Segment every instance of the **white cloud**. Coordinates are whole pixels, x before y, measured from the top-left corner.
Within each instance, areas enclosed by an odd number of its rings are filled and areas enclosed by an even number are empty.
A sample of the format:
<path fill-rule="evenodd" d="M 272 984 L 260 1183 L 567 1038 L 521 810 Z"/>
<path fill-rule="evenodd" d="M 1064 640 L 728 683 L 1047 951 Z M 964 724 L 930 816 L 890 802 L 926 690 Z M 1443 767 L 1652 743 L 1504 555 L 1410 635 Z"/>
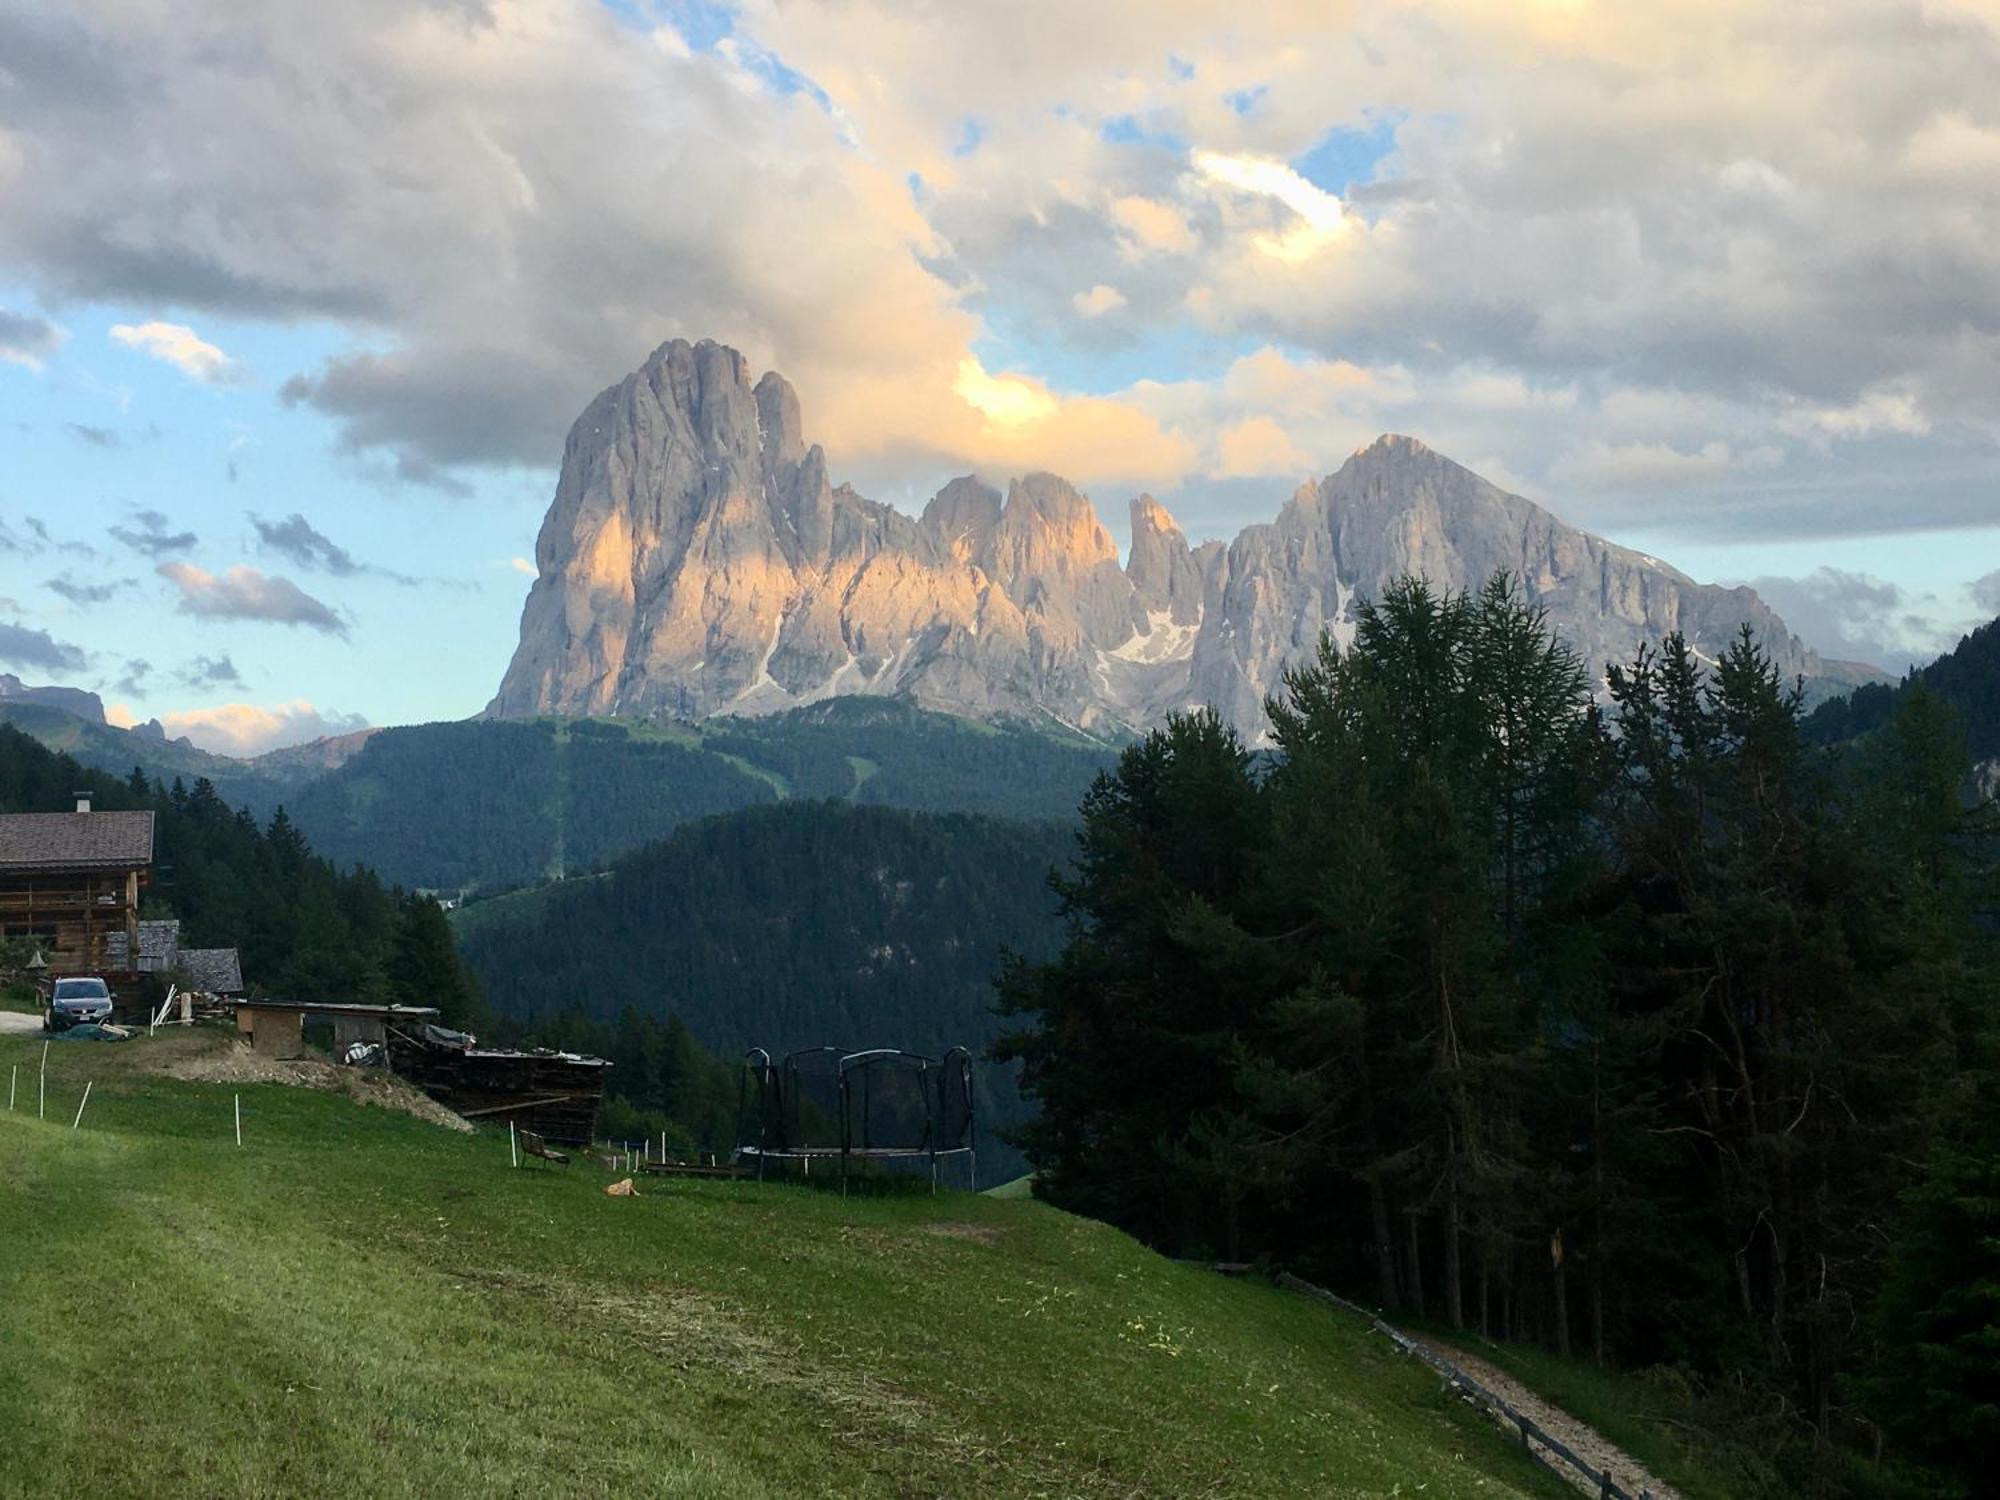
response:
<path fill-rule="evenodd" d="M 1284 428 L 1269 416 L 1253 416 L 1226 428 L 1219 435 L 1217 460 L 1210 471 L 1213 477 L 1221 479 L 1270 475 L 1285 475 L 1295 478 L 1308 478 L 1315 467 L 1313 459 L 1296 445 Z"/>
<path fill-rule="evenodd" d="M 1665 443 L 1609 443 L 1593 441 L 1563 454 L 1549 468 L 1552 481 L 1589 490 L 1657 490 L 1698 485 L 1738 471 L 1769 469 L 1782 460 L 1782 450 L 1769 445 L 1738 453 L 1727 442 L 1712 440 L 1687 451 Z"/>
<path fill-rule="evenodd" d="M 1100 282 L 1084 292 L 1077 292 L 1072 299 L 1072 305 L 1082 317 L 1094 319 L 1127 306 L 1127 299 L 1116 287 Z"/>
<path fill-rule="evenodd" d="M 532 578 L 538 576 L 538 570 L 534 562 L 523 556 L 516 556 L 509 559 L 507 564 L 512 570 L 524 576 Z"/>
<path fill-rule="evenodd" d="M 1195 244 L 1195 238 L 1184 216 L 1169 204 L 1139 195 L 1128 195 L 1115 199 L 1109 206 L 1110 217 L 1125 238 L 1128 253 L 1135 257 L 1156 253 L 1170 253 L 1191 250 Z"/>
<path fill-rule="evenodd" d="M 109 335 L 114 341 L 174 366 L 193 379 L 206 384 L 228 383 L 241 378 L 241 366 L 218 347 L 200 338 L 189 326 L 158 321 L 138 325 L 120 324 L 110 327 Z"/>
<path fill-rule="evenodd" d="M 369 726 L 364 716 L 319 709 L 305 699 L 268 706 L 234 703 L 161 714 L 160 719 L 169 738 L 187 737 L 200 748 L 224 755 L 248 757 L 334 735 L 351 733 Z"/>
<path fill-rule="evenodd" d="M 1198 150 L 1192 156 L 1193 170 L 1205 180 L 1238 193 L 1273 200 L 1288 210 L 1294 221 L 1279 232 L 1254 232 L 1250 240 L 1262 253 L 1287 263 L 1302 263 L 1336 241 L 1348 224 L 1340 200 L 1309 181 L 1284 163 L 1254 157 Z"/>
<path fill-rule="evenodd" d="M 1784 415 L 1777 424 L 1785 431 L 1835 438 L 1855 438 L 1887 433 L 1919 437 L 1932 431 L 1931 421 L 1924 413 L 1914 392 L 1906 385 L 1888 385 L 1869 388 L 1855 400 L 1838 406 L 1804 408 Z"/>
<path fill-rule="evenodd" d="M 1319 468 L 1386 426 L 1501 464 L 1524 483 L 1575 489 L 1572 520 L 1608 517 L 1593 485 L 1649 483 L 1649 522 L 1792 534 L 1967 524 L 1989 512 L 1999 461 L 2000 194 L 1991 93 L 2000 36 L 1971 2 L 1879 0 L 1807 11 L 1772 0 L 1722 7 L 1526 5 L 1473 0 L 1344 8 L 1303 0 L 1227 8 L 1185 0 L 916 7 L 897 0 L 743 1 L 728 46 L 704 52 L 646 8 L 548 0 L 413 9 L 395 0 L 281 1 L 224 16 L 78 0 L 61 24 L 24 21 L 64 86 L 0 99 L 0 271 L 35 298 L 192 309 L 192 318 L 330 320 L 354 342 L 285 386 L 290 400 L 326 414 L 347 449 L 441 483 L 469 465 L 553 464 L 574 413 L 668 335 L 717 336 L 792 377 L 839 474 L 901 486 L 955 467 L 1053 466 L 1084 482 L 1177 481 L 1308 458 Z M 1230 359 L 1263 344 L 1298 369 L 1256 409 Z M 1078 371 L 1132 368 L 1152 346 L 1172 351 L 1176 380 L 1118 391 Z M 1358 132 L 1356 156 L 1309 157 L 1334 129 Z M 1845 487 L 1816 505 L 1795 498 L 1822 479 Z M 274 78 L 339 79 L 340 87 L 274 88 Z"/>

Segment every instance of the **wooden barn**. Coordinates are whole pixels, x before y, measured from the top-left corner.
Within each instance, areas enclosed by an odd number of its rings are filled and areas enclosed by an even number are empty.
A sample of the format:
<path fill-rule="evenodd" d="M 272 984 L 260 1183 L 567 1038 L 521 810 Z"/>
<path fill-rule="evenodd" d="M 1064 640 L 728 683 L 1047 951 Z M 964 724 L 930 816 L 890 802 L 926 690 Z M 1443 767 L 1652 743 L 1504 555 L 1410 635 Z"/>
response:
<path fill-rule="evenodd" d="M 0 935 L 29 938 L 41 949 L 51 975 L 90 974 L 131 984 L 139 972 L 131 956 L 141 952 L 139 913 L 140 895 L 149 880 L 154 850 L 153 811 L 92 811 L 88 794 L 79 794 L 73 812 L 0 814 Z M 114 962 L 114 937 L 120 954 Z"/>

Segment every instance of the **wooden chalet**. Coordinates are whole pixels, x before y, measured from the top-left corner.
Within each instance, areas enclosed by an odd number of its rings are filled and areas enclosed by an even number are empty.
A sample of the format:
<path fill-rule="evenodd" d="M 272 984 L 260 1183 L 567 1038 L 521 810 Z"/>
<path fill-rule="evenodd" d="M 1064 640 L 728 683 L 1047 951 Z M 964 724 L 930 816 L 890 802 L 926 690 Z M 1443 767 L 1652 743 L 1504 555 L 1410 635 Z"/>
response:
<path fill-rule="evenodd" d="M 0 814 L 0 935 L 31 938 L 44 954 L 49 975 L 88 974 L 130 982 L 139 973 L 130 956 L 141 952 L 139 913 L 140 895 L 149 880 L 154 851 L 153 811 L 92 811 L 88 793 L 79 793 L 73 812 Z M 121 959 L 113 961 L 113 937 L 121 944 Z"/>

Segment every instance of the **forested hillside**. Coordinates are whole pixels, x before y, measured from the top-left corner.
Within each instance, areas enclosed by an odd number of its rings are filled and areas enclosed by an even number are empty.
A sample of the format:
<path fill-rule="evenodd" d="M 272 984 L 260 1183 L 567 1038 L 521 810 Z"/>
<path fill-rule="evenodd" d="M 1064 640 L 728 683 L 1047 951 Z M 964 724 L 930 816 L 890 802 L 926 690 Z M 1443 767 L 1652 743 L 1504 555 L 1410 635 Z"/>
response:
<path fill-rule="evenodd" d="M 1027 1137 L 1040 1192 L 1182 1254 L 1300 1261 L 1384 1306 L 1639 1367 L 1669 1365 L 1706 1403 L 1705 1434 L 1731 1455 L 1732 1495 L 1973 1495 L 2000 1461 L 1995 1351 L 2000 1345 L 2000 1138 L 1993 1059 L 2000 1040 L 2000 818 L 1963 798 L 1969 759 L 1958 715 L 1926 681 L 1901 691 L 1876 733 L 1838 758 L 1806 743 L 1800 701 L 1748 634 L 1709 667 L 1677 636 L 1612 675 L 1609 714 L 1593 704 L 1582 665 L 1502 583 L 1471 599 L 1406 582 L 1362 614 L 1355 648 L 1292 672 L 1274 718 L 1279 756 L 1263 765 L 1212 716 L 1179 719 L 1132 748 L 1086 801 L 1077 874 L 1062 891 L 1073 928 L 1054 962 L 1016 966 L 1003 986 L 1014 1029 L 1002 1044 L 1041 1110 Z"/>
<path fill-rule="evenodd" d="M 1819 706 L 1805 719 L 1804 731 L 1814 743 L 1830 744 L 1868 734 L 1889 721 L 1917 683 L 1953 707 L 1962 719 L 1973 757 L 1980 762 L 2000 758 L 2000 620 L 1994 620 L 1965 636 L 1955 649 L 1896 684 L 1870 684 Z"/>
<path fill-rule="evenodd" d="M 1047 875 L 1073 854 L 1074 838 L 1068 828 L 817 802 L 788 802 L 699 822 L 615 863 L 609 875 L 473 904 L 459 915 L 464 952 L 497 1012 L 522 1021 L 549 1020 L 573 1009 L 606 1021 L 628 1009 L 658 1020 L 677 1015 L 708 1049 L 727 1059 L 759 1045 L 775 1054 L 805 1045 L 898 1046 L 935 1055 L 958 1043 L 980 1052 L 996 1032 L 992 983 L 1005 949 L 1045 958 L 1061 938 Z M 990 1119 L 1014 1124 L 1021 1115 L 1010 1071 L 988 1063 L 980 1071 Z"/>
<path fill-rule="evenodd" d="M 142 916 L 180 918 L 184 946 L 237 946 L 245 979 L 258 991 L 306 1000 L 390 1002 L 439 1006 L 455 1024 L 478 1017 L 476 990 L 435 901 L 390 887 L 365 867 L 340 870 L 312 849 L 293 822 L 281 812 L 262 825 L 248 812 L 230 809 L 206 780 L 163 786 L 136 772 L 122 780 L 82 766 L 10 726 L 0 726 L 0 812 L 61 811 L 70 807 L 73 791 L 88 787 L 99 810 L 152 808 L 156 813 L 154 878 L 143 898 Z"/>
<path fill-rule="evenodd" d="M 779 799 L 835 797 L 919 809 L 981 812 L 1028 819 L 1069 818 L 1092 776 L 1113 758 L 1102 748 L 1024 728 L 981 725 L 882 700 L 847 700 L 762 719 L 654 725 L 595 720 L 472 721 L 380 730 L 346 763 L 289 793 L 287 807 L 318 846 L 337 860 L 361 859 L 415 886 L 444 889 L 502 889 L 603 867 L 611 858 L 694 819 Z"/>
<path fill-rule="evenodd" d="M 769 782 L 685 742 L 656 736 L 635 737 L 622 725 L 577 721 L 465 721 L 382 730 L 350 761 L 294 791 L 289 810 L 335 860 L 366 860 L 413 884 L 436 889 L 506 887 L 594 867 L 609 856 L 692 818 L 773 798 Z"/>

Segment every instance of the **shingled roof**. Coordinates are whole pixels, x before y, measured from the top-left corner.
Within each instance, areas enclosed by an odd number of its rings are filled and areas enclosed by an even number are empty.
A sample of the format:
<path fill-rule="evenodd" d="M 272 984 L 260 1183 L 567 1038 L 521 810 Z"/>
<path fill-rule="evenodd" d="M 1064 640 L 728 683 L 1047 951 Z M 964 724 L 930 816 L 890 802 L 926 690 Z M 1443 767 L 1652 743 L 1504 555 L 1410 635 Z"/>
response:
<path fill-rule="evenodd" d="M 152 863 L 154 836 L 154 813 L 149 810 L 0 814 L 0 874 L 46 870 L 53 871 L 119 870 L 140 868 Z"/>
<path fill-rule="evenodd" d="M 238 950 L 234 948 L 184 949 L 179 952 L 179 966 L 187 976 L 190 989 L 213 994 L 241 994 L 245 987 L 241 976 Z"/>
<path fill-rule="evenodd" d="M 135 969 L 143 971 L 164 971 L 175 967 L 181 955 L 179 944 L 179 921 L 174 919 L 140 921 L 138 925 L 140 955 L 138 964 L 128 962 L 126 935 L 122 932 L 110 933 L 106 939 L 106 961 L 112 969 Z"/>

